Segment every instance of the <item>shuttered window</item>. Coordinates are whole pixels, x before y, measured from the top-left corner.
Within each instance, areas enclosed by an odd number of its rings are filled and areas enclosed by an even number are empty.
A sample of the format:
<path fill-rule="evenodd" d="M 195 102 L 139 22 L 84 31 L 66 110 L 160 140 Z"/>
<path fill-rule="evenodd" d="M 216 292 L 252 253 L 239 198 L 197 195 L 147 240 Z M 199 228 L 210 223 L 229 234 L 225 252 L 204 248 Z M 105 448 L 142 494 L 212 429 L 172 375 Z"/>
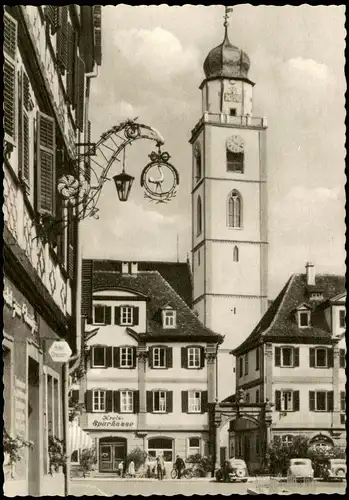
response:
<path fill-rule="evenodd" d="M 4 115 L 4 124 L 5 138 L 8 139 L 13 145 L 16 139 L 16 61 L 17 39 L 17 22 L 6 12 L 4 12 L 4 40 L 3 44 L 4 60 L 4 64 L 3 69 L 4 73 L 3 80 L 4 88 L 3 95 L 4 101 L 3 105 Z"/>
<path fill-rule="evenodd" d="M 51 28 L 51 33 L 54 34 L 56 33 L 58 26 L 58 20 L 59 8 L 58 6 L 50 5 L 46 5 L 45 8 L 45 14 L 47 21 L 49 24 Z"/>
<path fill-rule="evenodd" d="M 76 114 L 76 124 L 78 129 L 82 132 L 84 123 L 84 109 L 85 87 L 85 64 L 83 60 L 77 55 L 76 72 L 76 79 L 74 83 L 75 87 L 75 92 Z"/>
<path fill-rule="evenodd" d="M 56 142 L 55 131 L 55 122 L 53 118 L 39 111 L 37 115 L 37 191 L 36 195 L 37 207 L 38 212 L 42 214 L 48 214 L 54 216 L 55 210 L 55 194 L 56 180 L 55 157 L 55 146 Z"/>
<path fill-rule="evenodd" d="M 30 88 L 29 79 L 23 68 L 22 69 L 19 77 L 18 86 L 18 158 L 19 176 L 29 190 L 30 170 L 29 136 L 30 132 L 29 129 L 30 125 L 29 121 L 30 101 Z"/>
<path fill-rule="evenodd" d="M 74 103 L 74 79 L 75 61 L 77 48 L 76 43 L 77 45 L 77 37 L 76 33 L 74 29 L 70 23 L 68 23 L 68 44 L 67 65 L 66 82 L 67 96 L 69 103 L 72 104 Z"/>
<path fill-rule="evenodd" d="M 57 53 L 56 51 L 57 59 L 57 63 L 61 73 L 64 74 L 67 68 L 68 64 L 68 6 L 59 7 L 59 28 L 57 34 Z"/>
<path fill-rule="evenodd" d="M 309 411 L 318 411 L 329 412 L 333 411 L 333 391 L 309 391 Z"/>

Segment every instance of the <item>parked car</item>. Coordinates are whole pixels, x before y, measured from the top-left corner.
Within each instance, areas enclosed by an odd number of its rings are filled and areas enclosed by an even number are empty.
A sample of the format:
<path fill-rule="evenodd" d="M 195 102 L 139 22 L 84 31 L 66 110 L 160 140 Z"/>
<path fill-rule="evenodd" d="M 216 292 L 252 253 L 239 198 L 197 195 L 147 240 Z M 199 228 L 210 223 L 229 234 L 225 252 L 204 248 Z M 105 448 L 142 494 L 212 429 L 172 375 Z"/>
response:
<path fill-rule="evenodd" d="M 327 463 L 324 464 L 322 476 L 323 479 L 329 481 L 336 479 L 343 481 L 346 477 L 347 467 L 345 459 L 329 459 Z"/>
<path fill-rule="evenodd" d="M 216 480 L 220 482 L 222 481 L 231 482 L 239 481 L 244 482 L 248 482 L 248 471 L 247 466 L 245 461 L 240 459 L 230 459 L 224 463 L 220 469 L 217 470 L 216 475 Z"/>
<path fill-rule="evenodd" d="M 314 477 L 314 472 L 310 458 L 295 458 L 290 460 L 289 468 L 288 469 L 287 476 L 289 479 L 302 480 L 312 480 Z"/>

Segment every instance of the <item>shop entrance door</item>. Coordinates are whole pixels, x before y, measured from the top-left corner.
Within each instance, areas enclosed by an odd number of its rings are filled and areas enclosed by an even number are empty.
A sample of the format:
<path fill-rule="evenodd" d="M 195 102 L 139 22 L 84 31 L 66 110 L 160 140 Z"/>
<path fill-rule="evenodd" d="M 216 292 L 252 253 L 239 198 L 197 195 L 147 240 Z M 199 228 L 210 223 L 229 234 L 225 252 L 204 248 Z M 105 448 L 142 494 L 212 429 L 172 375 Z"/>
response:
<path fill-rule="evenodd" d="M 107 441 L 101 440 L 99 448 L 99 468 L 100 472 L 118 472 L 119 463 L 123 460 L 124 462 L 126 458 L 126 440 L 119 440 L 111 441 L 110 439 Z"/>

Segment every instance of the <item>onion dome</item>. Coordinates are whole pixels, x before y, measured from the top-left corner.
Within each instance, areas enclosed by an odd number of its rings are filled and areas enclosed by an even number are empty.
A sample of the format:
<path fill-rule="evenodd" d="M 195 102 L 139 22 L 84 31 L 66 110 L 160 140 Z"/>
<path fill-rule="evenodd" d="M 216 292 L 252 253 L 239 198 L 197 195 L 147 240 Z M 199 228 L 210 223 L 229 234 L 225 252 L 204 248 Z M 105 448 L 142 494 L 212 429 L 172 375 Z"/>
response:
<path fill-rule="evenodd" d="M 248 71 L 250 67 L 250 60 L 247 54 L 237 47 L 231 44 L 227 32 L 227 27 L 225 33 L 225 37 L 223 43 L 211 50 L 205 60 L 203 66 L 206 78 L 214 78 L 218 77 L 233 78 L 241 78 L 248 79 Z"/>

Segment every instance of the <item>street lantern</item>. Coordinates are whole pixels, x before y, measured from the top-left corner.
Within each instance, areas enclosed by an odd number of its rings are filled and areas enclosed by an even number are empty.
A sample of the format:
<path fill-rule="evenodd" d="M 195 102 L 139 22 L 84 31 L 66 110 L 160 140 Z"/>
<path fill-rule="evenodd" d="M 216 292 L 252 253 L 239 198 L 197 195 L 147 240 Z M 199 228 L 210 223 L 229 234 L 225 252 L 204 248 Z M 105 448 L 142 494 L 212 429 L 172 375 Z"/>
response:
<path fill-rule="evenodd" d="M 129 195 L 133 182 L 135 178 L 131 176 L 123 171 L 121 174 L 116 175 L 113 177 L 118 195 L 120 201 L 124 201 L 124 202 L 128 200 Z"/>

